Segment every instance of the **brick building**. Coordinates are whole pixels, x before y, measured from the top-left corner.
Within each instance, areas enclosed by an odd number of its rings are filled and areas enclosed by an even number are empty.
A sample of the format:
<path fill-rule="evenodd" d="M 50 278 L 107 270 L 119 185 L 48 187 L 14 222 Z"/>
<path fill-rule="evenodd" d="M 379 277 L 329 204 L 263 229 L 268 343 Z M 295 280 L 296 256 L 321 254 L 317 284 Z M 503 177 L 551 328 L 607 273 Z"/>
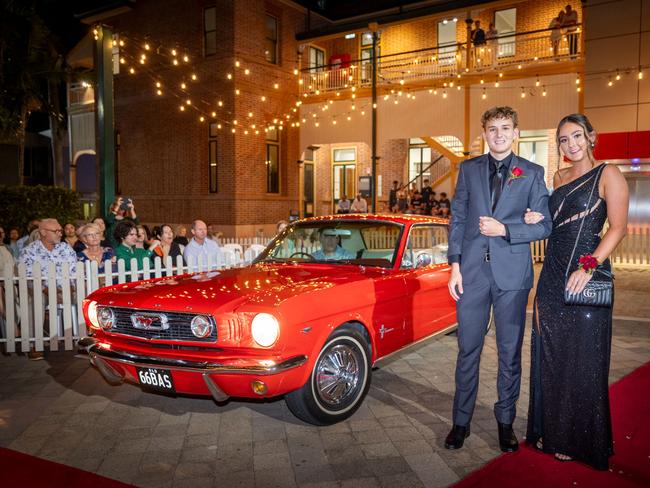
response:
<path fill-rule="evenodd" d="M 126 58 L 115 78 L 115 128 L 118 135 L 117 192 L 134 198 L 140 217 L 149 222 L 186 223 L 197 217 L 218 225 L 228 235 L 252 235 L 261 228 L 271 232 L 275 222 L 296 212 L 302 216 L 331 213 L 343 192 L 350 196 L 360 189 L 360 178 L 371 175 L 372 104 L 370 82 L 373 30 L 377 32 L 377 209 L 384 207 L 392 180 L 421 184 L 423 169 L 438 190 L 452 194 L 457 163 L 469 154 L 482 153 L 480 115 L 488 107 L 507 103 L 519 109 L 522 137 L 516 150 L 548 168 L 549 178 L 558 163 L 553 140 L 557 119 L 585 107 L 585 86 L 593 86 L 603 75 L 585 77 L 584 28 L 579 24 L 577 53 L 570 52 L 565 31 L 558 54 L 551 51 L 549 21 L 566 5 L 566 0 L 542 2 L 528 1 L 465 2 L 455 10 L 453 1 L 441 8 L 433 2 L 342 20 L 326 18 L 304 8 L 312 3 L 283 0 L 205 0 L 190 2 L 139 0 L 115 11 L 88 14 L 86 22 L 108 24 L 125 44 L 117 55 Z M 484 29 L 495 22 L 499 37 L 480 47 L 469 43 L 468 19 L 480 20 Z M 88 108 L 71 107 L 72 120 L 88 116 Z M 589 13 L 576 2 L 580 22 Z M 179 66 L 172 65 L 171 49 L 177 49 Z M 83 150 L 73 134 L 73 153 Z M 145 65 L 139 66 L 141 53 L 148 55 Z M 189 53 L 190 61 L 184 64 L 181 53 Z"/>

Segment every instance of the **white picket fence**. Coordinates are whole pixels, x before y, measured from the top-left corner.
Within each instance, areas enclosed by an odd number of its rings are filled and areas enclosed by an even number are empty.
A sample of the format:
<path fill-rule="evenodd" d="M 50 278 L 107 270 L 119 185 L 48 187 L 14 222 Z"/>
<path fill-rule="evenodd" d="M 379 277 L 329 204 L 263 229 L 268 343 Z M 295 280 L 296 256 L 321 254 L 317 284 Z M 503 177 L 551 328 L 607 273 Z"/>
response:
<path fill-rule="evenodd" d="M 237 267 L 250 263 L 265 247 L 259 243 L 248 243 L 245 252 L 240 241 L 223 244 L 219 253 L 212 255 L 206 260 L 201 259 L 184 263 L 182 257 L 178 256 L 175 263 L 170 256 L 163 262 L 160 257 L 155 257 L 153 265 L 145 259 L 143 269 L 139 269 L 135 259 L 131 260 L 130 271 L 126 271 L 125 261 L 119 259 L 116 264 L 106 261 L 104 269 L 112 271 L 100 273 L 96 262 L 77 263 L 75 273 L 71 275 L 69 265 L 64 263 L 60 279 L 56 278 L 55 266 L 51 262 L 46 278 L 42 274 L 40 265 L 35 264 L 30 277 L 24 264 L 19 264 L 14 271 L 9 267 L 0 278 L 0 297 L 4 303 L 4 313 L 0 313 L 0 342 L 8 353 L 16 352 L 18 343 L 23 352 L 33 349 L 43 352 L 45 343 L 49 343 L 49 350 L 56 351 L 62 346 L 64 350 L 73 350 L 75 340 L 86 335 L 86 325 L 82 311 L 82 304 L 85 297 L 100 287 L 153 278 Z"/>

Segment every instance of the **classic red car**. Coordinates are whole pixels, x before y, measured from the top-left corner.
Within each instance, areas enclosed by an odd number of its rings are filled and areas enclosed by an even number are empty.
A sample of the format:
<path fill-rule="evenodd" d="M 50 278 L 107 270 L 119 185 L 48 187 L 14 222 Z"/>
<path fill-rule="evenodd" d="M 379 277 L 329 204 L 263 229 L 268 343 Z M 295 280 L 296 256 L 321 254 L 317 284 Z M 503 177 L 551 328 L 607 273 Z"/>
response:
<path fill-rule="evenodd" d="M 130 381 L 169 394 L 190 394 L 211 396 L 219 403 L 231 397 L 267 398 L 283 395 L 292 413 L 307 422 L 321 425 L 334 423 L 352 416 L 369 389 L 372 365 L 378 360 L 430 335 L 447 331 L 456 325 L 455 305 L 446 288 L 450 270 L 447 261 L 447 220 L 426 217 L 371 215 L 339 215 L 302 220 L 291 225 L 275 238 L 252 264 L 243 268 L 185 274 L 106 287 L 90 294 L 84 302 L 84 314 L 92 334 L 79 343 L 108 382 Z"/>

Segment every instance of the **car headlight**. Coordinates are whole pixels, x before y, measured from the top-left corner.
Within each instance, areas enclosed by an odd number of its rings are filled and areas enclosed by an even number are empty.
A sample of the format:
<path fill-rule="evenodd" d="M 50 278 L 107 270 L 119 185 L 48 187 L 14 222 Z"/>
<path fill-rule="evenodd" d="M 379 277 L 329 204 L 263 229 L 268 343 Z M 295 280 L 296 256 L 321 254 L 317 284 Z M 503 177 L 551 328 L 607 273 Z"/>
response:
<path fill-rule="evenodd" d="M 114 325 L 115 317 L 113 310 L 109 308 L 105 307 L 97 307 L 97 317 L 99 325 L 105 330 L 111 329 Z"/>
<path fill-rule="evenodd" d="M 191 330 L 195 337 L 202 339 L 210 336 L 213 330 L 213 326 L 208 317 L 201 315 L 197 315 L 192 319 L 191 324 Z"/>
<path fill-rule="evenodd" d="M 98 329 L 99 327 L 97 312 L 97 302 L 91 300 L 88 304 L 86 312 L 87 312 L 87 316 L 90 323 L 89 325 L 93 328 Z"/>
<path fill-rule="evenodd" d="M 264 347 L 268 347 L 274 344 L 279 336 L 280 329 L 280 325 L 277 319 L 273 315 L 266 313 L 259 313 L 252 319 L 251 330 L 254 341 Z"/>

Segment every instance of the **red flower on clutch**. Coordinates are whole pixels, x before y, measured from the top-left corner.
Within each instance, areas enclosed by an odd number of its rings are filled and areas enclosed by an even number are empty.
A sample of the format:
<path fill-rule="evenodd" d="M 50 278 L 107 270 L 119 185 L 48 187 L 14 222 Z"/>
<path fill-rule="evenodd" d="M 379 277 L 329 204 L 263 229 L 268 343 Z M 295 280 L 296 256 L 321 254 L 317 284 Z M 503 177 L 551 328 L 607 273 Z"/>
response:
<path fill-rule="evenodd" d="M 510 172 L 508 180 L 508 184 L 510 185 L 512 181 L 518 179 L 525 178 L 526 176 L 521 168 L 520 168 L 516 166 L 510 170 Z"/>
<path fill-rule="evenodd" d="M 589 274 L 593 274 L 593 271 L 598 267 L 598 263 L 597 259 L 590 254 L 586 255 L 581 255 L 579 259 L 578 268 L 582 269 Z"/>

